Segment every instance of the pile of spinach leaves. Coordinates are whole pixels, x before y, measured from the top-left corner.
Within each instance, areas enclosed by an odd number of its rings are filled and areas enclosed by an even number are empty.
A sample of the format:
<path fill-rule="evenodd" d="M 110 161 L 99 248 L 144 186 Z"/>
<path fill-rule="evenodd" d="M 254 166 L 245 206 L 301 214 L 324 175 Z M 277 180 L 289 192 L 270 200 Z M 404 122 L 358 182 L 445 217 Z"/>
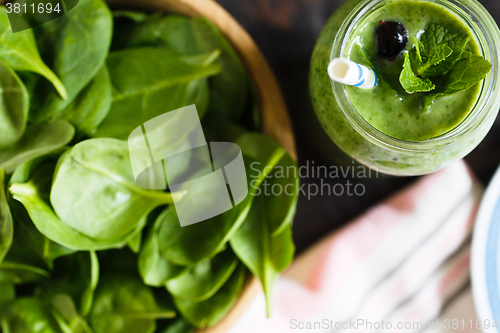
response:
<path fill-rule="evenodd" d="M 81 0 L 76 8 L 59 18 L 29 30 L 12 33 L 4 6 L 0 8 L 0 197 L 0 333 L 42 332 L 47 333 L 181 333 L 216 324 L 225 316 L 238 299 L 250 272 L 261 280 L 267 298 L 269 314 L 272 285 L 277 275 L 292 262 L 294 251 L 291 228 L 297 202 L 298 180 L 295 162 L 278 143 L 259 133 L 259 109 L 255 93 L 239 58 L 228 42 L 212 23 L 201 17 L 190 19 L 183 16 L 122 11 L 111 12 L 102 0 Z M 177 193 L 142 189 L 134 183 L 126 139 L 131 131 L 148 120 L 169 111 L 191 104 L 196 105 L 208 141 L 229 141 L 239 145 L 243 153 L 249 184 L 249 196 L 230 211 L 197 224 L 181 227 L 172 202 Z M 282 189 L 279 195 L 256 195 L 264 182 Z M 179 175 L 198 158 L 194 155 L 179 165 Z"/>

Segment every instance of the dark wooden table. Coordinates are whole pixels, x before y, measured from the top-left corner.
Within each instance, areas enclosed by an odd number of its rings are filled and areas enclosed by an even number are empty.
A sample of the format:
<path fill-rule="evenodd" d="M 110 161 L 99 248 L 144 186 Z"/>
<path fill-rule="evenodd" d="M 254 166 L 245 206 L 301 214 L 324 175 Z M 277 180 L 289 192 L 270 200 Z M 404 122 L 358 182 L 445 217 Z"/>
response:
<path fill-rule="evenodd" d="M 310 58 L 316 38 L 329 17 L 345 0 L 218 0 L 243 26 L 255 40 L 268 60 L 279 81 L 292 117 L 298 149 L 300 166 L 323 165 L 328 166 L 352 163 L 347 157 L 333 158 L 336 149 L 320 128 L 313 114 L 308 91 L 308 71 Z M 300 198 L 294 228 L 294 236 L 299 252 L 332 231 L 337 229 L 365 211 L 370 207 L 391 195 L 416 179 L 383 176 L 366 179 L 356 179 L 346 178 L 334 179 L 306 178 L 301 181 L 306 186 L 322 186 L 321 181 L 334 185 L 338 182 L 345 187 L 347 182 L 363 184 L 366 190 L 363 196 L 350 196 L 346 194 L 339 196 L 314 196 L 309 199 L 302 194 Z M 485 140 L 465 159 L 485 186 L 489 181 L 500 162 L 500 122 L 498 119 Z M 498 23 L 500 23 L 500 0 L 479 0 L 488 9 Z"/>

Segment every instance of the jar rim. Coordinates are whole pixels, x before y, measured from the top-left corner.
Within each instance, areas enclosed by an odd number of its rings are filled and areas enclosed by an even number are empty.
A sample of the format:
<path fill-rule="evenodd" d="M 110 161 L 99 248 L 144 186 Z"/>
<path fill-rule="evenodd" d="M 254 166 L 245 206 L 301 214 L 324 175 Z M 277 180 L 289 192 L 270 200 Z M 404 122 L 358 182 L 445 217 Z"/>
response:
<path fill-rule="evenodd" d="M 468 27 L 478 43 L 479 50 L 484 57 L 492 63 L 492 69 L 481 83 L 479 96 L 468 115 L 455 127 L 449 131 L 438 136 L 419 141 L 408 141 L 392 137 L 375 128 L 359 114 L 350 101 L 345 85 L 332 80 L 332 88 L 335 99 L 343 115 L 354 129 L 367 140 L 378 146 L 388 149 L 401 151 L 424 152 L 436 150 L 459 144 L 463 140 L 467 140 L 468 134 L 475 131 L 490 112 L 497 112 L 500 108 L 500 98 L 494 98 L 500 95 L 500 60 L 493 43 L 500 43 L 500 32 L 494 20 L 486 9 L 476 0 L 468 0 L 467 4 L 457 0 L 423 0 L 442 6 L 461 18 Z M 363 0 L 352 10 L 343 22 L 334 39 L 330 60 L 334 58 L 345 56 L 350 38 L 346 38 L 356 30 L 359 24 L 373 11 L 387 3 L 402 0 Z"/>

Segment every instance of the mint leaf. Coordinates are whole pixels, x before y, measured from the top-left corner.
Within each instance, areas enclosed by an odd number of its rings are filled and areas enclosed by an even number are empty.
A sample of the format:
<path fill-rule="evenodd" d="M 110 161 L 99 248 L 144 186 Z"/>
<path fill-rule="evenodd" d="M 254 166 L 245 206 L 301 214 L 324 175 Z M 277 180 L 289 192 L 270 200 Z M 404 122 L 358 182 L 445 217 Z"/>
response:
<path fill-rule="evenodd" d="M 453 50 L 449 47 L 447 45 L 441 44 L 433 50 L 428 60 L 427 66 L 424 71 L 424 72 L 430 67 L 439 64 L 453 53 Z"/>
<path fill-rule="evenodd" d="M 423 112 L 429 111 L 428 110 L 433 103 L 435 99 L 440 95 L 432 92 L 431 94 L 425 95 L 422 100 L 423 106 L 422 111 L 423 109 Z"/>
<path fill-rule="evenodd" d="M 484 79 L 491 69 L 491 63 L 481 56 L 473 54 L 469 51 L 464 52 L 462 57 L 448 74 L 444 80 L 443 85 L 442 83 L 443 88 L 436 91 L 441 95 L 451 95 L 470 88 L 483 79 Z"/>
<path fill-rule="evenodd" d="M 412 67 L 409 52 L 405 52 L 405 58 L 403 68 L 399 79 L 401 84 L 407 93 L 412 94 L 416 92 L 427 92 L 435 89 L 435 85 L 428 79 L 423 79 L 415 75 L 412 69 Z"/>
<path fill-rule="evenodd" d="M 463 32 L 457 33 L 451 33 L 445 28 L 439 25 L 433 24 L 427 25 L 427 27 L 415 48 L 415 52 L 418 52 L 416 47 L 420 48 L 421 58 L 429 60 L 429 65 L 421 67 L 421 71 L 417 71 L 417 74 L 425 78 L 444 75 L 448 73 L 458 61 L 460 59 L 465 47 L 469 40 L 469 36 Z M 431 64 L 431 59 L 437 60 L 440 59 L 445 54 L 445 58 Z"/>
<path fill-rule="evenodd" d="M 491 63 L 482 57 L 465 50 L 470 37 L 463 32 L 451 33 L 444 27 L 434 24 L 429 24 L 419 40 L 413 37 L 414 47 L 409 53 L 405 53 L 404 65 L 399 79 L 402 86 L 408 94 L 416 92 L 433 92 L 422 96 L 422 107 L 424 111 L 428 110 L 438 96 L 451 95 L 469 89 L 485 78 L 491 69 Z"/>
<path fill-rule="evenodd" d="M 433 103 L 436 98 L 441 96 L 452 95 L 470 88 L 485 78 L 491 69 L 491 63 L 481 56 L 470 53 L 472 52 L 465 51 L 461 58 L 446 76 L 439 81 L 438 86 L 434 92 L 423 97 L 423 110 L 427 111 Z"/>
<path fill-rule="evenodd" d="M 422 42 L 413 38 L 415 47 L 412 51 L 411 57 L 414 61 L 415 66 L 417 74 L 424 76 L 427 70 L 433 66 L 439 64 L 453 53 L 453 50 L 445 44 L 441 44 L 433 49 L 428 53 L 425 46 Z"/>

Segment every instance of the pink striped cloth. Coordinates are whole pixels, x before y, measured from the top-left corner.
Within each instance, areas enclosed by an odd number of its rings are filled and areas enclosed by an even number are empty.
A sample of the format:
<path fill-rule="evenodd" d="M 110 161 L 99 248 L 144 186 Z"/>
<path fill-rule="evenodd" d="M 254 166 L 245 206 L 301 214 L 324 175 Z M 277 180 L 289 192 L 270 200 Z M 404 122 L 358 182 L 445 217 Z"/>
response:
<path fill-rule="evenodd" d="M 273 313 L 270 319 L 265 319 L 265 304 L 263 294 L 256 298 L 247 311 L 231 329 L 230 333 L 334 332 L 480 332 L 475 326 L 476 317 L 471 294 L 469 269 L 471 233 L 475 216 L 483 190 L 464 162 L 457 162 L 441 171 L 421 178 L 415 183 L 369 211 L 339 231 L 326 238 L 296 260 L 290 269 L 275 284 Z"/>

